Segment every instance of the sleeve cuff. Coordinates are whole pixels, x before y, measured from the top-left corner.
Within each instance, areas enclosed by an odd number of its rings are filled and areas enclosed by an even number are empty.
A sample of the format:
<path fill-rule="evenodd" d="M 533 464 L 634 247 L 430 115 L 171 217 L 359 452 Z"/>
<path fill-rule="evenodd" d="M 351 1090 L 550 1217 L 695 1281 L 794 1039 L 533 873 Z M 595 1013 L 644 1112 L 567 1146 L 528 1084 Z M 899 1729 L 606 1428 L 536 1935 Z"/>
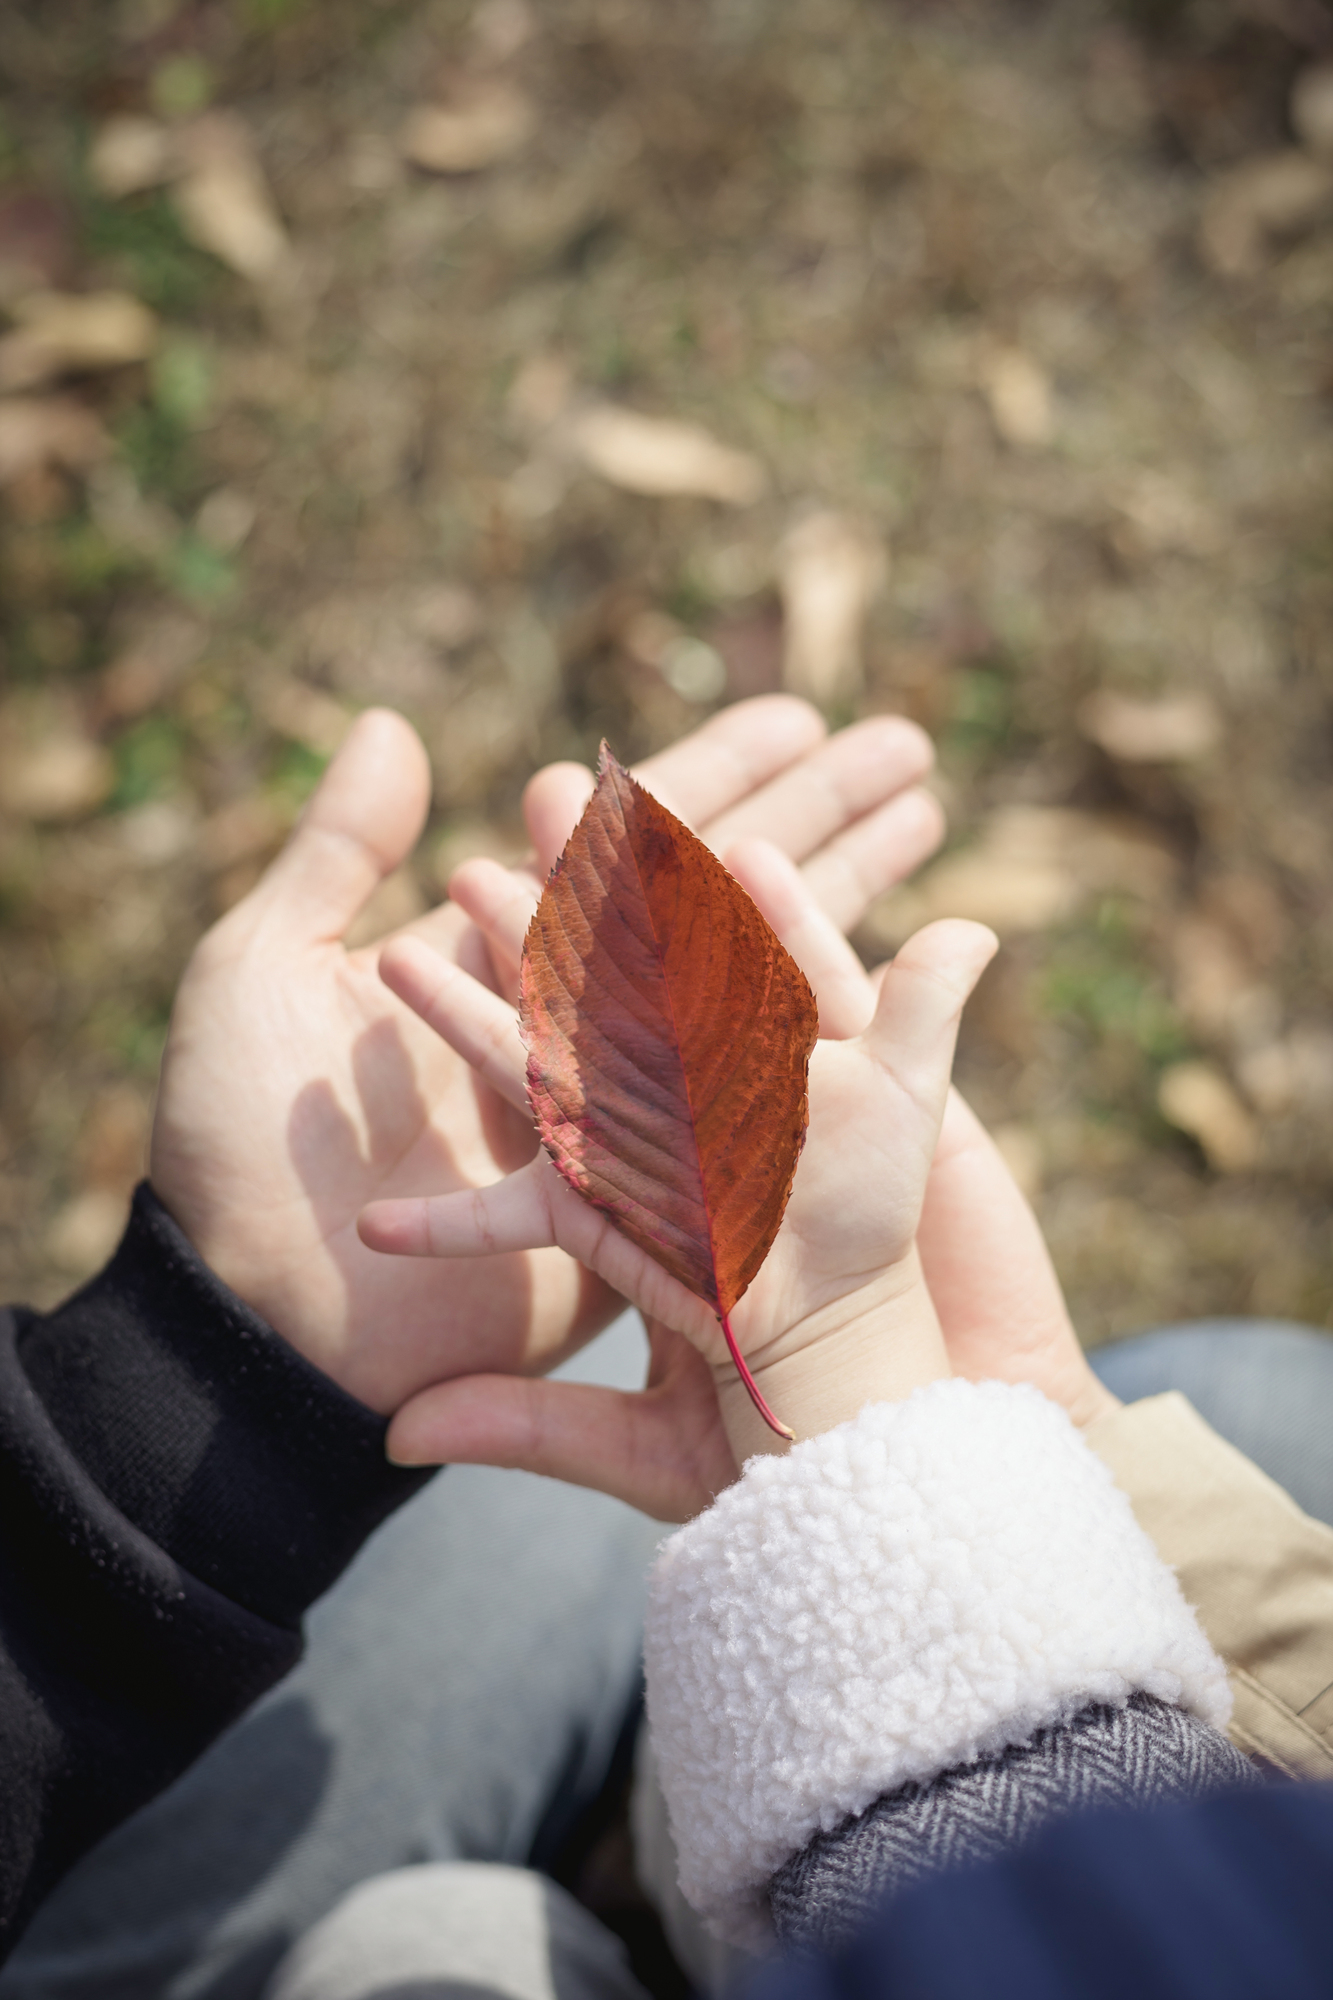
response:
<path fill-rule="evenodd" d="M 726 1938 L 755 1948 L 767 1934 L 766 1885 L 791 1856 L 886 1795 L 1020 1743 L 1098 1703 L 1115 1709 L 1144 1692 L 1221 1727 L 1230 1709 L 1225 1673 L 1121 1492 L 1062 1412 L 1030 1388 L 951 1381 L 932 1384 L 901 1403 L 868 1406 L 857 1418 L 778 1457 L 755 1458 L 709 1510 L 664 1543 L 653 1577 L 646 1636 L 649 1715 L 688 1901 Z"/>
<path fill-rule="evenodd" d="M 184 1570 L 269 1623 L 295 1629 L 307 1607 L 335 1580 L 370 1532 L 431 1475 L 390 1466 L 384 1454 L 385 1423 L 306 1361 L 209 1271 L 146 1182 L 136 1192 L 126 1233 L 109 1266 L 51 1315 L 19 1314 L 16 1357 L 28 1385 L 86 1474 L 119 1512 Z"/>

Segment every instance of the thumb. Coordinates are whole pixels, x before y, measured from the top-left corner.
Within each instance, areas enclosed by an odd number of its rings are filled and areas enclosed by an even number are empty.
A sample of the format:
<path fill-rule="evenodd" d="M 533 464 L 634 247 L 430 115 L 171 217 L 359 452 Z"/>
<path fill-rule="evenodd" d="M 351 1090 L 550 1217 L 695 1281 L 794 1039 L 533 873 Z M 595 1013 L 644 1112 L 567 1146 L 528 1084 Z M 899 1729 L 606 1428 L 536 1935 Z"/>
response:
<path fill-rule="evenodd" d="M 994 933 L 980 924 L 953 918 L 930 924 L 907 941 L 882 976 L 875 1014 L 862 1039 L 862 1046 L 886 1068 L 909 1097 L 937 1126 L 943 1115 L 962 1009 L 999 945 Z"/>
<path fill-rule="evenodd" d="M 409 723 L 394 711 L 373 708 L 360 716 L 324 774 L 282 852 L 245 902 L 252 916 L 281 926 L 289 942 L 298 945 L 336 940 L 341 937 L 382 879 L 409 855 L 424 825 L 430 799 L 430 766 L 423 744 Z"/>
<path fill-rule="evenodd" d="M 717 1420 L 716 1399 L 706 1364 L 696 1355 L 697 1379 L 676 1380 L 657 1390 L 627 1392 L 600 1386 L 491 1375 L 468 1376 L 436 1384 L 414 1395 L 395 1415 L 387 1439 L 388 1456 L 399 1465 L 476 1463 L 523 1470 L 607 1493 L 660 1520 L 680 1521 L 699 1511 L 736 1473 Z M 721 1443 L 711 1454 L 696 1447 L 714 1431 Z M 699 1402 L 706 1396 L 713 1422 L 700 1421 Z"/>

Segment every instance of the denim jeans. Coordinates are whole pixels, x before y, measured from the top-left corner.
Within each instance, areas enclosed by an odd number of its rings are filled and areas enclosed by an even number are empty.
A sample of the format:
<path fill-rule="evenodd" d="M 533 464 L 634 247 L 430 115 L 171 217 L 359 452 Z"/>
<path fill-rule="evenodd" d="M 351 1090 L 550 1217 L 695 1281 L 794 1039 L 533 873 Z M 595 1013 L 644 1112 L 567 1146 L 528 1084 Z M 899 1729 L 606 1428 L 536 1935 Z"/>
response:
<path fill-rule="evenodd" d="M 663 1529 L 610 1499 L 519 1474 L 456 1467 L 430 1486 L 382 1528 L 311 1616 L 306 1660 L 169 1790 L 87 1856 L 45 1905 L 0 1979 L 0 2000 L 257 2000 L 285 1952 L 362 1882 L 419 1863 L 491 1862 L 542 1868 L 603 1785 L 638 1698 L 640 1625 L 646 1566 Z M 1125 1400 L 1180 1387 L 1208 1420 L 1320 1518 L 1333 1523 L 1333 1339 L 1290 1324 L 1208 1322 L 1128 1339 L 1093 1356 L 1099 1375 Z M 567 1372 L 630 1387 L 642 1380 L 644 1345 L 639 1323 L 626 1315 Z"/>
<path fill-rule="evenodd" d="M 1211 1426 L 1283 1487 L 1305 1512 L 1333 1526 L 1333 1337 L 1287 1321 L 1207 1320 L 1158 1330 L 1096 1349 L 1089 1358 L 1101 1379 L 1125 1403 L 1174 1389 L 1182 1392 Z"/>

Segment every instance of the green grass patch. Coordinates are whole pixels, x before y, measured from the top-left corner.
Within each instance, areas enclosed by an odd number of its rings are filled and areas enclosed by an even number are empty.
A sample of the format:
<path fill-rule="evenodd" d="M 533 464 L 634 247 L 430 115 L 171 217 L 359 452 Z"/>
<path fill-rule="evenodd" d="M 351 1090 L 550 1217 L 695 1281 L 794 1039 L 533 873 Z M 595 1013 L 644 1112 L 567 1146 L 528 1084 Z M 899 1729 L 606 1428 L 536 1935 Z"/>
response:
<path fill-rule="evenodd" d="M 328 756 L 317 752 L 302 744 L 291 742 L 282 745 L 275 759 L 270 779 L 272 788 L 279 796 L 301 806 L 313 791 L 329 762 Z"/>
<path fill-rule="evenodd" d="M 1006 671 L 998 665 L 957 670 L 952 677 L 951 715 L 940 732 L 941 749 L 947 757 L 973 765 L 1003 751 L 1010 744 L 1015 722 L 1015 699 L 1013 683 Z"/>
<path fill-rule="evenodd" d="M 112 746 L 116 769 L 116 784 L 109 803 L 113 810 L 122 810 L 141 804 L 174 788 L 179 782 L 186 749 L 185 730 L 174 717 L 158 714 L 148 716 L 124 732 Z"/>
<path fill-rule="evenodd" d="M 1054 940 L 1041 983 L 1040 1006 L 1047 1016 L 1077 1029 L 1092 1043 L 1118 1042 L 1131 1044 L 1154 1070 L 1190 1055 L 1193 1045 L 1187 1029 L 1154 969 L 1142 959 L 1137 934 L 1121 901 L 1105 897 L 1091 925 L 1068 931 Z"/>
<path fill-rule="evenodd" d="M 167 317 L 189 317 L 198 312 L 218 283 L 222 267 L 188 241 L 166 194 L 159 190 L 136 198 L 113 202 L 85 187 L 77 191 L 81 233 L 86 251 L 93 257 L 119 266 L 129 289 L 148 306 Z"/>

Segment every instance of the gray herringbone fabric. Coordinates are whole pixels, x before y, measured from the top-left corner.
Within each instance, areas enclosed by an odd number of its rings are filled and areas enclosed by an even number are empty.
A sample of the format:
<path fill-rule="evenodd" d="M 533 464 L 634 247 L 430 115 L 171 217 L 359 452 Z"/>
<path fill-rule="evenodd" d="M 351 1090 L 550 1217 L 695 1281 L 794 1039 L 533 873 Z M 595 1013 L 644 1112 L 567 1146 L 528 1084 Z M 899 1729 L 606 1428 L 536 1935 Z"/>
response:
<path fill-rule="evenodd" d="M 1027 1744 L 891 1794 L 829 1834 L 818 1836 L 778 1872 L 770 1886 L 770 1903 L 776 1934 L 785 1947 L 836 1946 L 854 1930 L 866 1911 L 927 1874 L 1014 1849 L 1055 1817 L 1094 1805 L 1146 1804 L 1259 1781 L 1255 1768 L 1223 1735 L 1179 1708 L 1140 1692 L 1122 1709 L 1093 1704 L 1067 1725 L 1042 1730 Z"/>

